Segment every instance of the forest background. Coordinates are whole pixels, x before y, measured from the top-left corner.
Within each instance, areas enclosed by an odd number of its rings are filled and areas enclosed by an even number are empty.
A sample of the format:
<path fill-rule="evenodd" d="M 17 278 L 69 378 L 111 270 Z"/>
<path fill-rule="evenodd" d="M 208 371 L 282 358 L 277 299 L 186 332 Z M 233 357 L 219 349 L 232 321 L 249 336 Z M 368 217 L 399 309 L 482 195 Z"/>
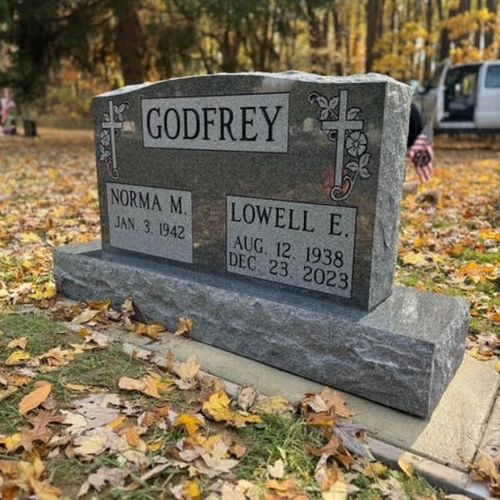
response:
<path fill-rule="evenodd" d="M 418 80 L 423 87 L 430 82 L 444 60 L 460 63 L 500 58 L 500 17 L 498 0 L 0 0 L 0 85 L 13 87 L 20 115 L 38 119 L 40 124 L 74 128 L 91 126 L 90 107 L 92 95 L 128 84 L 194 74 L 206 74 L 219 72 L 300 70 L 324 74 L 344 75 L 372 71 L 388 74 L 402 81 Z"/>

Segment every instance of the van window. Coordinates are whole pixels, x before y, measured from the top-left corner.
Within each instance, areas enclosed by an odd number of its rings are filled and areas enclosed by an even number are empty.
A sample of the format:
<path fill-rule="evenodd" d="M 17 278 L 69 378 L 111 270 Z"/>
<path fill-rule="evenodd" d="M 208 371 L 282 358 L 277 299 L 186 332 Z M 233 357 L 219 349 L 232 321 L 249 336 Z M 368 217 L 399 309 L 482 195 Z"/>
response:
<path fill-rule="evenodd" d="M 486 80 L 486 85 L 485 83 L 486 88 L 500 88 L 500 65 L 493 65 L 488 67 L 487 71 Z"/>

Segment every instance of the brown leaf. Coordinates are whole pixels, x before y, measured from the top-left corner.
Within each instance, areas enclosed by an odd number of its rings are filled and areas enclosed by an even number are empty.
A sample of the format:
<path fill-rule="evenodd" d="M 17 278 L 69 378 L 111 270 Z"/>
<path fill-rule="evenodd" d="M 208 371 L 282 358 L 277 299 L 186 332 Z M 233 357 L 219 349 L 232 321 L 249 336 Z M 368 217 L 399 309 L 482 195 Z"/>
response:
<path fill-rule="evenodd" d="M 155 323 L 148 325 L 141 323 L 137 323 L 135 331 L 138 335 L 142 335 L 147 336 L 154 340 L 159 340 L 159 334 L 166 331 L 165 327 L 159 323 Z"/>
<path fill-rule="evenodd" d="M 151 376 L 147 376 L 140 379 L 134 379 L 127 377 L 121 377 L 118 385 L 120 389 L 135 391 L 138 391 L 143 393 L 154 398 L 161 399 L 161 397 L 158 391 L 158 381 Z"/>
<path fill-rule="evenodd" d="M 72 323 L 81 324 L 87 323 L 96 317 L 99 312 L 98 310 L 93 310 L 89 308 L 85 310 L 80 314 L 74 318 L 73 317 Z"/>
<path fill-rule="evenodd" d="M 50 394 L 52 390 L 52 386 L 49 382 L 45 381 L 39 381 L 34 384 L 35 389 L 21 400 L 19 404 L 19 412 L 23 415 L 36 408 L 46 400 Z"/>

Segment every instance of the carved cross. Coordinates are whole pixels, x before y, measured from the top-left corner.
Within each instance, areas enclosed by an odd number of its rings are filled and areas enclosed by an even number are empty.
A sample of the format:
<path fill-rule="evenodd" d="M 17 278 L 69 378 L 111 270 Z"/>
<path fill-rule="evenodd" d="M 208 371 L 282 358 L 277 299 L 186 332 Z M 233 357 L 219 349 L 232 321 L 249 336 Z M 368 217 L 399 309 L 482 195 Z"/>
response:
<path fill-rule="evenodd" d="M 321 122 L 322 130 L 333 131 L 337 132 L 335 172 L 335 187 L 342 188 L 342 174 L 344 161 L 345 135 L 346 131 L 351 130 L 360 130 L 363 126 L 363 120 L 347 120 L 347 90 L 341 90 L 339 98 L 339 107 L 338 118 L 337 120 L 323 121 Z"/>
<path fill-rule="evenodd" d="M 102 122 L 102 129 L 110 129 L 111 141 L 112 165 L 113 170 L 117 170 L 116 162 L 115 139 L 115 131 L 123 128 L 123 122 L 114 122 L 114 114 L 112 101 L 110 99 L 109 104 L 109 121 Z"/>

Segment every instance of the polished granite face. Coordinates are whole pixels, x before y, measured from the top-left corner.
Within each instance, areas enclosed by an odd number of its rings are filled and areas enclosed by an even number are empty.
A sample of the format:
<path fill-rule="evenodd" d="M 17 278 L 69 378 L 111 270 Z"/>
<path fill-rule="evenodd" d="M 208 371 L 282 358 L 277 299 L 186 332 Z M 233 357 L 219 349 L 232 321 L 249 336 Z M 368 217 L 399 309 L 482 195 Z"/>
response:
<path fill-rule="evenodd" d="M 316 294 L 369 310 L 390 295 L 395 262 L 410 96 L 409 87 L 375 74 L 348 78 L 321 77 L 299 73 L 273 74 L 255 73 L 184 78 L 126 88 L 96 97 L 93 104 L 103 245 L 106 250 L 142 254 L 149 259 L 165 259 L 203 272 L 224 275 L 306 295 Z"/>

